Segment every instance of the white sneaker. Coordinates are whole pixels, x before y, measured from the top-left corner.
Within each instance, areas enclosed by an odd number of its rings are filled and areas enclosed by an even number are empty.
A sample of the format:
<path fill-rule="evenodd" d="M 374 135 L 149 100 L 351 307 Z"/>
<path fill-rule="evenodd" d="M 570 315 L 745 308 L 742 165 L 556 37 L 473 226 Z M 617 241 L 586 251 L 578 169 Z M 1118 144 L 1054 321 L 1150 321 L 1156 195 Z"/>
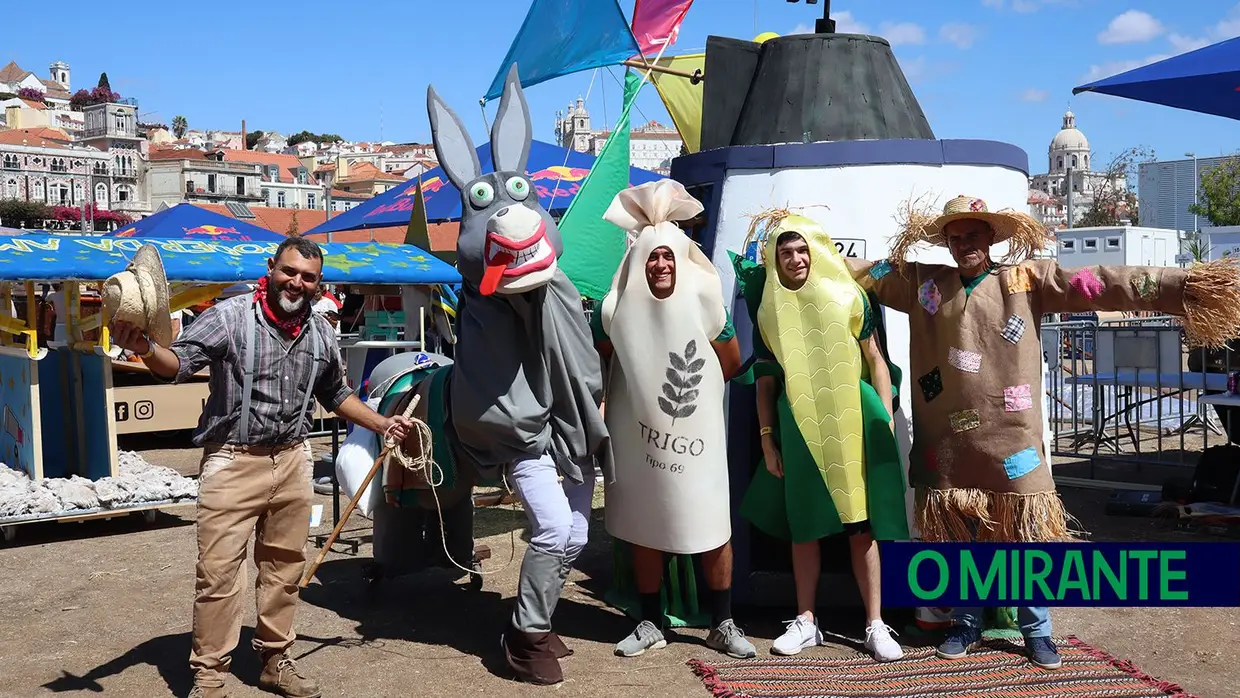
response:
<path fill-rule="evenodd" d="M 797 616 L 794 620 L 786 622 L 788 627 L 784 633 L 772 643 L 771 653 L 788 656 L 799 654 L 805 648 L 823 644 L 823 636 L 818 626 L 816 619 L 812 620 L 804 614 Z"/>
<path fill-rule="evenodd" d="M 897 660 L 903 657 L 902 647 L 892 637 L 895 631 L 880 620 L 872 622 L 866 630 L 865 647 L 877 661 L 884 662 Z"/>

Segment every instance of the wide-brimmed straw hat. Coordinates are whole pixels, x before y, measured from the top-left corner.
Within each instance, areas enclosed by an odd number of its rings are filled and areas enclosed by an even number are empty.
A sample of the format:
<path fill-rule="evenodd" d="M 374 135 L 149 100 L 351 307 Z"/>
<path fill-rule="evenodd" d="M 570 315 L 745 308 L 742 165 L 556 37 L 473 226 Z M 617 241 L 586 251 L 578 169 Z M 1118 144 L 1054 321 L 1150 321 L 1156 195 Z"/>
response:
<path fill-rule="evenodd" d="M 146 332 L 150 340 L 163 347 L 168 347 L 172 340 L 172 325 L 169 307 L 169 289 L 163 264 L 157 248 L 153 245 L 147 244 L 141 247 L 125 270 L 110 277 L 105 281 L 102 293 L 102 302 L 108 319 L 131 323 Z"/>
<path fill-rule="evenodd" d="M 926 241 L 936 245 L 946 246 L 946 238 L 942 230 L 951 222 L 964 219 L 972 219 L 984 221 L 991 227 L 994 233 L 993 243 L 1003 242 L 1013 237 L 1021 227 L 1031 223 L 1041 226 L 1029 214 L 1008 209 L 992 213 L 983 199 L 962 194 L 948 201 L 944 206 L 942 214 L 926 226 Z"/>

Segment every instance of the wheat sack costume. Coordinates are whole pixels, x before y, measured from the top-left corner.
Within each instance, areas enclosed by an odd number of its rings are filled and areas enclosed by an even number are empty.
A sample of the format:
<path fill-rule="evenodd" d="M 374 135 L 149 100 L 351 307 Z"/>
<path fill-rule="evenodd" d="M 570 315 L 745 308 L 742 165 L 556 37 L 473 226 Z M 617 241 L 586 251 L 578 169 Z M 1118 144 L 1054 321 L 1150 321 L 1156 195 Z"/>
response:
<path fill-rule="evenodd" d="M 1044 447 L 1040 328 L 1043 314 L 1092 311 L 1153 311 L 1182 316 L 1188 345 L 1217 346 L 1240 332 L 1240 277 L 1234 264 L 1225 261 L 1197 264 L 1187 270 L 1144 266 L 1092 266 L 1067 270 L 1052 260 L 1027 258 L 1051 240 L 1042 224 L 1021 211 L 989 212 L 983 200 L 964 196 L 949 201 L 940 217 L 913 210 L 904 213 L 903 229 L 888 260 L 852 264 L 858 282 L 888 307 L 908 314 L 914 387 L 912 398 L 913 445 L 910 460 L 910 482 L 919 489 L 918 526 L 925 541 L 957 541 L 978 540 L 1013 542 L 1048 542 L 1071 538 L 1070 518 L 1057 494 Z M 960 218 L 985 219 L 995 232 L 994 243 L 1010 241 L 1008 256 L 966 287 L 955 266 L 905 262 L 906 253 L 919 242 L 945 246 L 944 225 Z"/>
<path fill-rule="evenodd" d="M 785 211 L 772 211 L 757 217 L 750 238 L 764 224 L 766 232 L 757 236 L 763 266 L 733 254 L 738 281 L 755 323 L 753 374 L 773 376 L 779 382 L 777 438 L 784 467 L 784 478 L 776 478 L 760 463 L 740 508 L 743 516 L 769 535 L 797 542 L 813 541 L 868 522 L 875 538 L 889 540 L 908 537 L 904 511 L 904 485 L 896 441 L 888 424 L 891 417 L 869 381 L 869 370 L 860 352 L 860 342 L 869 338 L 875 329 L 866 293 L 855 283 L 829 235 L 813 220 Z M 798 232 L 809 246 L 810 272 L 804 284 L 796 291 L 785 287 L 778 274 L 777 239 L 785 232 Z M 894 385 L 899 385 L 899 370 L 890 364 Z"/>
<path fill-rule="evenodd" d="M 619 192 L 603 219 L 638 235 L 625 254 L 601 307 L 603 329 L 616 351 L 608 380 L 606 419 L 616 461 L 616 480 L 606 486 L 606 527 L 612 536 L 644 547 L 677 554 L 694 554 L 717 549 L 731 538 L 724 407 L 724 375 L 711 343 L 724 330 L 727 320 L 718 273 L 703 252 L 672 221 L 692 218 L 703 206 L 673 180 L 663 180 Z M 662 246 L 670 249 L 675 259 L 675 286 L 669 298 L 656 299 L 649 286 L 644 267 L 652 251 Z"/>

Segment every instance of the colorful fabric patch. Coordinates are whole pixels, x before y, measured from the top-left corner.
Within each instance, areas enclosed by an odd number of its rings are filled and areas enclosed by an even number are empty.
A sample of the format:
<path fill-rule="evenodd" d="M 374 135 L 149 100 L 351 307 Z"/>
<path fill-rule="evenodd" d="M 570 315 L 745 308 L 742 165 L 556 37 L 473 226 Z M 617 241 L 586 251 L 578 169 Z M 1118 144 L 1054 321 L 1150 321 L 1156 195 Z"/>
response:
<path fill-rule="evenodd" d="M 930 372 L 917 379 L 923 393 L 924 400 L 928 403 L 944 391 L 940 369 L 937 367 Z"/>
<path fill-rule="evenodd" d="M 951 441 L 945 439 L 939 446 L 935 453 L 937 464 L 941 470 L 951 471 L 955 456 L 954 451 L 954 447 Z"/>
<path fill-rule="evenodd" d="M 1015 386 L 1009 386 L 1004 388 L 1004 395 L 1005 411 L 1010 412 L 1014 412 L 1032 409 L 1033 406 L 1030 385 L 1026 384 Z"/>
<path fill-rule="evenodd" d="M 1007 341 L 1014 344 L 1018 343 L 1024 333 L 1026 326 L 1025 321 L 1017 315 L 1013 314 L 1008 319 L 1001 333 L 1002 337 Z"/>
<path fill-rule="evenodd" d="M 873 279 L 878 280 L 882 278 L 891 272 L 892 268 L 890 264 L 887 260 L 881 260 L 870 267 L 869 274 Z"/>
<path fill-rule="evenodd" d="M 1007 289 L 1009 294 L 1029 293 L 1032 289 L 1032 280 L 1030 270 L 1023 266 L 1016 266 L 1008 271 L 1007 282 Z"/>
<path fill-rule="evenodd" d="M 965 372 L 976 373 L 980 372 L 981 355 L 973 352 L 966 351 L 951 347 L 949 350 L 949 355 L 948 359 L 950 364 L 960 370 Z"/>
<path fill-rule="evenodd" d="M 1157 299 L 1159 295 L 1159 279 L 1148 272 L 1144 272 L 1139 277 L 1132 279 L 1131 284 L 1138 295 L 1147 302 L 1151 302 Z"/>
<path fill-rule="evenodd" d="M 974 429 L 980 426 L 980 416 L 978 410 L 963 410 L 965 411 L 956 412 L 949 415 L 949 420 L 952 430 L 957 433 Z"/>
<path fill-rule="evenodd" d="M 1036 469 L 1040 464 L 1040 458 L 1036 449 L 1031 446 L 1004 459 L 1004 466 L 1009 479 L 1016 479 L 1023 476 Z"/>
<path fill-rule="evenodd" d="M 1082 268 L 1070 279 L 1070 286 L 1087 299 L 1092 300 L 1103 292 L 1104 285 L 1090 268 Z"/>
<path fill-rule="evenodd" d="M 918 298 L 919 302 L 928 313 L 932 314 L 937 313 L 941 300 L 941 295 L 939 290 L 933 280 L 928 280 L 919 287 Z"/>

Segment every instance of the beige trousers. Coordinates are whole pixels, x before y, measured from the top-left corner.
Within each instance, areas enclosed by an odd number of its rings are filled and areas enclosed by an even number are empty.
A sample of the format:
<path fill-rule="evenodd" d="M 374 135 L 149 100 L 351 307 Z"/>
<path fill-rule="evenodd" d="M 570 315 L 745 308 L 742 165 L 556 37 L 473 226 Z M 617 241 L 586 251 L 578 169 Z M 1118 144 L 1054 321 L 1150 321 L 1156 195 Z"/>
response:
<path fill-rule="evenodd" d="M 197 517 L 198 556 L 190 663 L 198 686 L 221 686 L 231 663 L 230 653 L 239 643 L 247 543 L 255 531 L 254 557 L 258 570 L 256 586 L 257 618 L 253 648 L 263 654 L 283 652 L 294 642 L 293 622 L 298 598 L 298 586 L 305 564 L 304 547 L 309 531 L 312 490 L 312 453 L 308 441 L 281 447 L 251 447 L 231 445 L 210 445 L 203 451 Z"/>

